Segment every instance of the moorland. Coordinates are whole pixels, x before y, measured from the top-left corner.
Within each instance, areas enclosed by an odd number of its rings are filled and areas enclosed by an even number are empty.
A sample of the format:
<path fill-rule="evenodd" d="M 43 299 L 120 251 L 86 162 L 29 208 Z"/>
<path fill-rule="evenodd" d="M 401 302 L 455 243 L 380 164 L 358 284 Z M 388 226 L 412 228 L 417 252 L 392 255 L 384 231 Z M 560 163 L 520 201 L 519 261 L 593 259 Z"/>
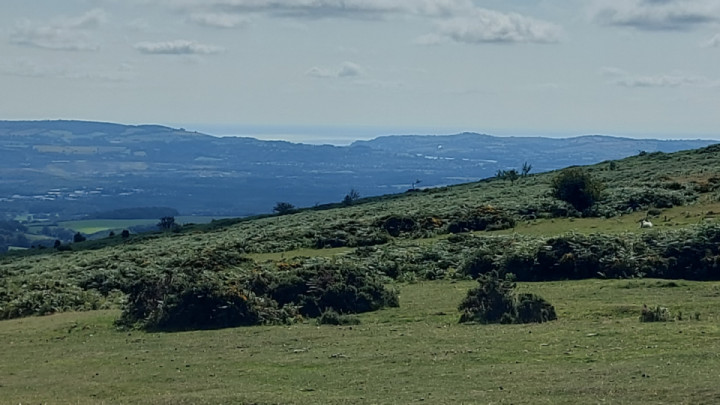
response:
<path fill-rule="evenodd" d="M 720 225 L 715 221 L 720 209 L 720 146 L 671 153 L 653 152 L 587 166 L 537 174 L 503 172 L 479 182 L 366 198 L 252 218 L 225 219 L 152 233 L 111 237 L 71 244 L 70 249 L 36 249 L 3 255 L 0 264 L 0 333 L 4 343 L 0 396 L 13 402 L 86 403 L 519 403 L 716 403 L 720 398 L 716 383 L 720 328 Z M 524 324 L 509 316 L 495 323 L 481 316 L 462 323 L 459 307 L 489 276 L 513 286 L 516 294 L 533 294 L 553 306 L 558 319 Z M 596 192 L 588 202 L 558 198 L 557 185 L 563 173 L 578 173 L 590 180 Z M 641 228 L 640 220 L 652 221 L 653 228 Z"/>

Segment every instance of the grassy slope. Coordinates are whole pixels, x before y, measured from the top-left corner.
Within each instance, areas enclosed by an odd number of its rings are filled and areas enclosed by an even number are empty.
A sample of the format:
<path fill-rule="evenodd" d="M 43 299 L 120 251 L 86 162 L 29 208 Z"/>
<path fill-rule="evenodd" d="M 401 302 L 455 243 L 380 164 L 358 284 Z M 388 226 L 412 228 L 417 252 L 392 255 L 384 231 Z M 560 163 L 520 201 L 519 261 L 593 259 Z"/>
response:
<path fill-rule="evenodd" d="M 517 326 L 458 326 L 456 306 L 473 283 L 440 281 L 401 285 L 401 307 L 362 315 L 362 325 L 352 327 L 317 327 L 312 323 L 283 327 L 260 327 L 164 334 L 117 332 L 112 325 L 117 311 L 60 314 L 0 322 L 2 370 L 0 377 L 0 398 L 15 402 L 84 403 L 210 403 L 233 402 L 284 403 L 406 403 L 424 400 L 431 403 L 577 403 L 579 397 L 614 403 L 660 402 L 713 403 L 720 400 L 716 368 L 720 346 L 719 284 L 682 282 L 676 288 L 659 288 L 657 281 L 589 281 L 525 284 L 521 287 L 543 296 L 556 306 L 560 320 L 549 324 Z M 512 210 L 546 199 L 551 174 L 522 179 L 513 185 L 503 181 L 490 181 L 401 196 L 380 197 L 349 208 L 305 212 L 238 223 L 227 228 L 198 228 L 190 232 L 151 238 L 94 251 L 41 255 L 29 258 L 7 259 L 1 269 L 7 275 L 28 274 L 40 282 L 114 264 L 142 269 L 161 269 L 172 259 L 194 257 L 232 248 L 253 252 L 254 260 L 277 260 L 296 255 L 328 255 L 347 252 L 347 248 L 319 251 L 308 250 L 301 236 L 316 230 L 362 226 L 389 214 L 441 216 L 459 209 L 489 204 Z M 692 152 L 671 155 L 645 156 L 619 162 L 617 171 L 607 171 L 605 163 L 591 170 L 608 184 L 609 189 L 676 180 L 688 189 L 719 171 L 720 159 Z M 637 221 L 645 211 L 608 219 L 542 219 L 520 222 L 514 232 L 545 236 L 565 232 L 621 232 L 637 230 Z M 655 222 L 658 227 L 675 227 L 698 222 L 720 210 L 715 193 L 704 193 L 696 204 L 665 210 Z M 701 319 L 648 325 L 637 321 L 641 305 L 664 305 L 688 318 L 698 311 Z M 436 237 L 419 242 L 432 245 Z"/>
<path fill-rule="evenodd" d="M 473 283 L 440 281 L 401 286 L 401 307 L 361 315 L 362 325 L 350 327 L 317 327 L 312 323 L 283 327 L 255 327 L 196 332 L 170 333 L 117 332 L 112 326 L 116 311 L 62 314 L 0 322 L 0 338 L 4 343 L 0 397 L 11 403 L 205 403 L 411 403 L 425 400 L 429 403 L 577 403 L 580 397 L 585 402 L 634 403 L 713 403 L 720 400 L 717 365 L 720 351 L 720 283 L 678 282 L 676 288 L 657 280 L 590 280 L 520 285 L 521 289 L 541 294 L 557 305 L 559 321 L 543 324 L 519 325 L 457 325 L 456 306 Z M 638 314 L 642 303 L 665 305 L 688 318 L 700 312 L 700 319 L 662 323 L 639 323 Z"/>

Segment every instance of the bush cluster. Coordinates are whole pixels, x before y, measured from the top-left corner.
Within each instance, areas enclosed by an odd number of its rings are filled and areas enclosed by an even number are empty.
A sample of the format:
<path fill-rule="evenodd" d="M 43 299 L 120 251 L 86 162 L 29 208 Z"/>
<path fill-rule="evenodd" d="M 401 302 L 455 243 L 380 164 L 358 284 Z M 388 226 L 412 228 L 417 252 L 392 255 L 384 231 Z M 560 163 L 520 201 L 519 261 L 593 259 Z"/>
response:
<path fill-rule="evenodd" d="M 513 228 L 515 225 L 515 220 L 514 216 L 501 209 L 487 205 L 482 206 L 460 213 L 452 218 L 447 228 L 448 233 L 456 233 L 473 231 L 498 230 Z"/>
<path fill-rule="evenodd" d="M 318 317 L 330 310 L 342 315 L 376 310 L 385 306 L 398 306 L 397 293 L 385 288 L 379 275 L 348 263 L 329 261 L 273 267 L 235 274 L 188 267 L 144 276 L 124 289 L 128 297 L 119 324 L 126 326 L 135 326 L 153 330 L 207 329 L 262 324 L 276 324 L 292 322 L 301 316 Z"/>
<path fill-rule="evenodd" d="M 470 290 L 459 306 L 461 313 L 460 322 L 497 323 L 509 324 L 514 323 L 541 323 L 557 319 L 554 307 L 542 298 L 533 294 L 516 294 L 514 290 L 516 286 L 508 277 L 500 278 L 496 271 L 481 275 L 477 280 L 480 286 Z"/>
<path fill-rule="evenodd" d="M 708 280 L 720 280 L 720 225 L 703 225 L 680 230 L 637 234 L 609 235 L 599 234 L 585 235 L 572 233 L 549 239 L 524 239 L 506 244 L 502 249 L 481 247 L 469 254 L 460 266 L 460 272 L 472 278 L 496 270 L 499 274 L 514 273 L 519 281 L 541 281 L 566 279 L 650 277 L 675 279 Z"/>

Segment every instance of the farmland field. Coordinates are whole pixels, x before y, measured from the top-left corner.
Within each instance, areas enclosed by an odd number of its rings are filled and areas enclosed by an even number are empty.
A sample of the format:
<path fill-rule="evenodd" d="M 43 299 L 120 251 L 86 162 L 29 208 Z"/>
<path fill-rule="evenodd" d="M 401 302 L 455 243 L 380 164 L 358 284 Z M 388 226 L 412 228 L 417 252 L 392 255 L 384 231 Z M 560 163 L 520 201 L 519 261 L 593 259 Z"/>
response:
<path fill-rule="evenodd" d="M 103 231 L 116 230 L 120 230 L 136 226 L 151 226 L 158 223 L 160 219 L 93 219 L 89 220 L 63 221 L 58 223 L 59 226 L 86 234 L 90 234 Z M 193 223 L 200 224 L 208 223 L 215 219 L 221 219 L 225 217 L 196 216 L 175 216 L 176 223 L 181 224 Z"/>

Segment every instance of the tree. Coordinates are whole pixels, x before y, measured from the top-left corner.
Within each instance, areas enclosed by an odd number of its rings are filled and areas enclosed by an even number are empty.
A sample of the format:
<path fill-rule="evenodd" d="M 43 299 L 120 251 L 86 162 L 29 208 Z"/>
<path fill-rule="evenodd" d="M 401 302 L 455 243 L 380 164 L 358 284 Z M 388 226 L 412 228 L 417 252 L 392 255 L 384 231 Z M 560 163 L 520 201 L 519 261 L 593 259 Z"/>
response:
<path fill-rule="evenodd" d="M 86 239 L 85 235 L 84 237 L 80 232 L 77 232 L 73 237 L 73 241 L 76 243 L 85 241 Z"/>
<path fill-rule="evenodd" d="M 523 177 L 527 177 L 532 169 L 532 165 L 528 164 L 527 160 L 523 165 L 521 169 L 521 176 Z"/>
<path fill-rule="evenodd" d="M 509 170 L 498 170 L 496 174 L 496 177 L 503 180 L 510 180 L 512 185 L 520 176 L 520 175 L 516 169 L 513 169 Z"/>
<path fill-rule="evenodd" d="M 124 240 L 125 239 L 129 238 L 130 234 L 129 230 L 124 230 L 121 232 L 121 236 Z"/>
<path fill-rule="evenodd" d="M 594 178 L 587 172 L 581 168 L 569 168 L 561 172 L 553 179 L 551 187 L 554 197 L 567 202 L 579 211 L 585 211 L 593 205 L 601 198 L 604 187 L 602 182 Z"/>
<path fill-rule="evenodd" d="M 56 239 L 54 242 L 54 248 L 56 249 L 61 248 L 59 247 L 63 244 L 62 243 L 61 241 Z"/>
<path fill-rule="evenodd" d="M 353 188 L 350 191 L 344 198 L 343 200 L 343 204 L 347 206 L 352 205 L 360 198 L 360 195 L 358 191 Z"/>
<path fill-rule="evenodd" d="M 174 229 L 178 226 L 175 222 L 175 218 L 171 216 L 161 217 L 159 224 L 158 222 L 157 227 L 164 231 L 169 231 Z"/>
<path fill-rule="evenodd" d="M 287 202 L 278 202 L 273 209 L 273 213 L 274 212 L 281 215 L 287 214 L 291 212 L 295 209 L 295 206 Z"/>

